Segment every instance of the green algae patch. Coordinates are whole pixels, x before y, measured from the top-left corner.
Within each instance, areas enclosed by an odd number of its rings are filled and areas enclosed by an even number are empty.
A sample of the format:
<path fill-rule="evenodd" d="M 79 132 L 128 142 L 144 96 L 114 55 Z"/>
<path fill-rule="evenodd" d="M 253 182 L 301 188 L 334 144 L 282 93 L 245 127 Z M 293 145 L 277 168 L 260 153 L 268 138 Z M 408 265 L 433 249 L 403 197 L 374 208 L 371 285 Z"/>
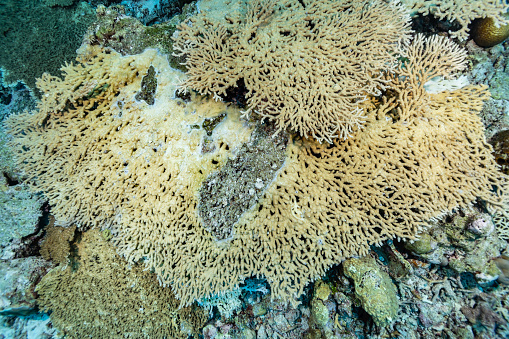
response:
<path fill-rule="evenodd" d="M 355 288 L 355 294 L 359 299 L 364 310 L 371 315 L 376 325 L 383 327 L 387 326 L 395 319 L 399 306 L 395 287 L 389 275 L 381 270 L 378 266 L 374 258 L 368 256 L 358 259 L 348 259 L 343 264 L 344 273 L 348 277 L 354 280 Z"/>
<path fill-rule="evenodd" d="M 316 298 L 321 300 L 324 301 L 328 299 L 331 294 L 331 290 L 327 284 L 322 281 L 318 281 L 315 283 L 315 287 L 314 294 Z"/>
<path fill-rule="evenodd" d="M 311 302 L 311 311 L 313 318 L 318 326 L 321 328 L 325 326 L 329 319 L 329 312 L 328 307 L 324 305 L 322 301 L 315 299 L 314 298 Z"/>

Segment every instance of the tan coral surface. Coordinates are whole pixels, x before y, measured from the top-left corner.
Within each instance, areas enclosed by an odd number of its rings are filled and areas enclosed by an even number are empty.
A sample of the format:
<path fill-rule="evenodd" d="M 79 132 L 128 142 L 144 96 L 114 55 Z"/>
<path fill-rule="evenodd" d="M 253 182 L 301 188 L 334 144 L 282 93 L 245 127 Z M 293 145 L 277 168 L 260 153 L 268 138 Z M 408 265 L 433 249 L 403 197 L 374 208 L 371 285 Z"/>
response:
<path fill-rule="evenodd" d="M 466 54 L 442 37 L 426 39 L 419 35 L 406 53 L 405 65 L 383 80 L 393 88 L 383 100 L 363 103 L 367 115 L 365 128 L 346 140 L 335 139 L 331 145 L 295 137 L 289 143 L 285 162 L 256 205 L 240 216 L 229 239 L 218 241 L 202 226 L 197 210 L 197 193 L 202 182 L 249 138 L 250 129 L 242 125 L 234 108 L 197 97 L 190 104 L 172 97 L 178 82 L 177 73 L 169 68 L 166 60 L 150 49 L 141 55 L 125 57 L 109 52 L 90 56 L 84 64 L 64 67 L 65 77 L 59 84 L 39 82 L 46 97 L 36 115 L 12 116 L 8 122 L 18 154 L 36 188 L 46 192 L 57 216 L 64 222 L 75 221 L 83 226 L 112 227 L 117 250 L 131 263 L 142 262 L 156 273 L 160 282 L 170 286 L 185 306 L 197 299 L 235 288 L 244 278 L 256 275 L 266 277 L 270 284 L 272 297 L 292 302 L 301 295 L 305 286 L 325 273 L 328 268 L 348 257 L 367 254 L 370 245 L 395 237 L 413 238 L 424 222 L 456 207 L 469 206 L 478 196 L 496 205 L 502 204 L 506 177 L 499 173 L 483 134 L 483 128 L 478 113 L 489 94 L 484 86 L 468 86 L 454 91 L 431 94 L 423 90 L 426 80 L 464 68 Z M 150 64 L 156 69 L 158 85 L 153 106 L 134 100 Z M 207 117 L 216 116 L 225 111 L 229 114 L 212 132 L 214 146 L 211 152 L 202 152 L 205 132 L 199 125 Z M 70 95 L 69 103 L 60 105 L 69 86 L 76 90 L 91 83 L 96 83 L 93 91 L 80 98 Z"/>
<path fill-rule="evenodd" d="M 229 108 L 224 104 L 198 98 L 190 104 L 174 97 L 181 73 L 169 67 L 167 59 L 153 50 L 148 50 L 141 55 L 124 57 L 112 52 L 91 53 L 82 64 L 63 66 L 64 79 L 45 75 L 37 82 L 44 95 L 35 116 L 28 113 L 12 117 L 7 123 L 16 137 L 13 143 L 24 146 L 18 155 L 18 161 L 24 162 L 28 179 L 36 179 L 37 185 L 51 201 L 57 225 L 77 222 L 78 226 L 110 226 L 114 223 L 126 223 L 133 222 L 141 228 L 148 222 L 163 225 L 171 219 L 173 204 L 183 196 L 192 196 L 208 173 L 226 161 L 227 148 L 234 149 L 249 137 L 250 129 L 242 126 L 237 109 Z M 157 69 L 158 89 L 154 106 L 135 99 L 135 95 L 140 91 L 142 79 L 151 64 Z M 199 127 L 204 120 L 228 112 L 226 120 L 215 129 L 210 152 L 202 153 L 202 144 L 206 131 Z"/>
<path fill-rule="evenodd" d="M 45 228 L 46 233 L 40 247 L 40 255 L 46 260 L 50 260 L 57 264 L 66 264 L 70 251 L 70 244 L 74 237 L 76 229 L 75 225 L 68 227 L 54 226 L 54 217 L 50 217 L 50 223 Z"/>

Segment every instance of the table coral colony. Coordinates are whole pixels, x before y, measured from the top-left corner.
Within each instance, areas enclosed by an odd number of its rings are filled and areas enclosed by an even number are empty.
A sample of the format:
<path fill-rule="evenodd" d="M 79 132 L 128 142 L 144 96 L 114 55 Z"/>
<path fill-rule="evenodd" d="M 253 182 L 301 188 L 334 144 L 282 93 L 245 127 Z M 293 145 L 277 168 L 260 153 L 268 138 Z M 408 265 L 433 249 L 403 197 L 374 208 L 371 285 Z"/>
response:
<path fill-rule="evenodd" d="M 45 192 L 57 222 L 85 228 L 109 228 L 118 251 L 131 263 L 140 262 L 156 273 L 161 284 L 170 286 L 184 306 L 197 299 L 235 288 L 248 276 L 265 277 L 270 284 L 272 297 L 294 303 L 308 283 L 323 275 L 329 267 L 349 257 L 368 254 L 369 246 L 395 237 L 413 239 L 429 220 L 456 208 L 470 206 L 478 197 L 500 208 L 507 204 L 507 177 L 500 173 L 483 134 L 483 127 L 478 114 L 490 93 L 484 85 L 469 85 L 449 91 L 428 94 L 423 85 L 435 77 L 449 78 L 466 67 L 465 52 L 445 37 L 410 35 L 408 17 L 400 6 L 383 1 L 252 1 L 226 17 L 212 16 L 212 12 L 199 14 L 180 26 L 176 41 L 177 50 L 186 58 L 187 75 L 171 68 L 166 57 L 151 49 L 137 55 L 125 56 L 96 47 L 79 56 L 78 63 L 62 67 L 63 78 L 45 75 L 37 82 L 43 98 L 35 112 L 12 116 L 6 123 L 13 138 L 12 144 L 33 188 Z M 243 119 L 239 108 L 220 102 L 242 82 L 246 88 L 247 110 L 253 113 L 252 120 Z M 201 92 L 204 96 L 192 94 L 189 101 L 174 96 L 183 79 L 186 87 Z M 145 87 L 154 89 L 146 101 Z M 152 74 L 157 82 L 145 80 Z M 265 117 L 263 124 L 254 117 Z"/>

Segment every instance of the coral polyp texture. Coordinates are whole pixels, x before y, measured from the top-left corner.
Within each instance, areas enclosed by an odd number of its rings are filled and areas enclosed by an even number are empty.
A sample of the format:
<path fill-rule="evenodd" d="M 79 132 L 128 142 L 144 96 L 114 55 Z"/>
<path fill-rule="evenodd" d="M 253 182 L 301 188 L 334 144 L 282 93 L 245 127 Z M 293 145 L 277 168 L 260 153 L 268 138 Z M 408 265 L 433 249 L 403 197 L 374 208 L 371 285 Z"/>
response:
<path fill-rule="evenodd" d="M 447 76 L 465 67 L 465 53 L 445 38 L 417 38 L 404 51 L 404 63 L 380 80 L 392 88 L 385 97 L 361 102 L 366 121 L 363 129 L 354 131 L 347 140 L 336 138 L 331 144 L 290 135 L 278 135 L 272 150 L 266 144 L 267 133 L 242 122 L 238 109 L 201 96 L 187 102 L 173 96 L 184 74 L 170 68 L 166 59 L 151 49 L 139 55 L 125 57 L 110 51 L 94 50 L 82 56 L 79 63 L 62 67 L 64 78 L 45 76 L 38 82 L 43 98 L 36 113 L 11 116 L 7 123 L 17 155 L 35 189 L 45 191 L 58 224 L 76 223 L 81 228 L 96 226 L 111 229 L 117 250 L 132 264 L 140 262 L 157 274 L 160 283 L 170 286 L 183 305 L 237 288 L 248 276 L 264 276 L 270 284 L 272 297 L 295 303 L 308 283 L 323 275 L 327 269 L 349 257 L 368 254 L 369 246 L 394 237 L 413 238 L 428 219 L 438 217 L 454 208 L 468 206 L 479 197 L 498 207 L 505 203 L 506 177 L 499 172 L 483 133 L 483 127 L 478 114 L 489 93 L 485 86 L 472 86 L 431 94 L 424 89 L 425 82 L 439 76 Z M 155 88 L 149 102 L 136 99 L 150 73 Z M 259 165 L 259 175 L 247 169 Z M 246 197 L 245 204 L 229 203 Z M 244 176 L 234 172 L 239 168 L 246 170 Z M 227 180 L 233 187 L 218 187 Z M 226 218 L 224 223 L 206 218 Z M 263 149 L 274 153 L 269 157 Z"/>
<path fill-rule="evenodd" d="M 178 27 L 174 48 L 178 51 L 177 55 L 185 57 L 188 77 L 183 86 L 194 89 L 202 94 L 211 94 L 217 97 L 226 96 L 229 90 L 242 86 L 246 87 L 247 111 L 274 121 L 279 130 L 287 129 L 297 132 L 302 136 L 328 142 L 337 137 L 345 139 L 366 123 L 366 114 L 359 103 L 369 95 L 379 94 L 381 89 L 387 87 L 381 70 L 389 70 L 396 65 L 398 47 L 409 38 L 409 17 L 399 5 L 382 1 L 324 0 L 317 1 L 303 0 L 258 0 L 240 4 L 241 9 L 220 20 L 207 11 L 193 17 Z"/>

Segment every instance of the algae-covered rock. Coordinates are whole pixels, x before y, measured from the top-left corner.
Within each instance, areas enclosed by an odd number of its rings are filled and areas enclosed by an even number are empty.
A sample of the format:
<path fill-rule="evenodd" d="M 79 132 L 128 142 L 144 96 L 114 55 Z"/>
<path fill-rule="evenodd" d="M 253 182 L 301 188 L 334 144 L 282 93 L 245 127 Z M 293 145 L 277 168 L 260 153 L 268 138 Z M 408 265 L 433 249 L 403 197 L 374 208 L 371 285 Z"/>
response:
<path fill-rule="evenodd" d="M 323 328 L 326 324 L 329 319 L 329 311 L 328 309 L 321 300 L 317 299 L 313 299 L 311 302 L 311 310 L 313 318 L 317 325 L 321 328 Z"/>
<path fill-rule="evenodd" d="M 14 239 L 18 239 L 27 236 L 35 231 L 39 219 L 42 214 L 41 209 L 43 201 L 41 196 L 31 191 L 27 185 L 23 184 L 16 184 L 21 176 L 20 172 L 16 167 L 12 152 L 8 145 L 8 136 L 2 131 L 0 131 L 0 228 L 0 245 L 5 245 Z"/>
<path fill-rule="evenodd" d="M 19 183 L 22 176 L 21 171 L 16 167 L 13 153 L 8 145 L 9 137 L 0 129 L 0 256 L 6 258 L 13 255 L 12 248 L 7 251 L 5 246 L 14 240 L 23 238 L 35 232 L 37 228 L 38 222 L 42 214 L 41 207 L 44 201 L 41 195 L 31 191 L 27 184 Z"/>
<path fill-rule="evenodd" d="M 84 38 L 84 44 L 80 47 L 81 53 L 91 45 L 98 45 L 111 48 L 123 55 L 131 55 L 140 53 L 147 48 L 156 48 L 163 54 L 167 55 L 171 66 L 175 68 L 186 70 L 181 64 L 184 60 L 178 57 L 172 56 L 173 48 L 173 43 L 172 36 L 176 30 L 177 25 L 191 13 L 195 13 L 196 9 L 194 5 L 189 4 L 182 7 L 182 13 L 174 16 L 171 20 L 151 26 L 146 26 L 139 20 L 133 17 L 127 16 L 124 6 L 113 6 L 107 7 L 100 5 L 97 9 L 97 14 L 96 21 L 89 28 Z"/>
<path fill-rule="evenodd" d="M 0 69 L 0 120 L 4 120 L 7 116 L 27 111 L 33 111 L 36 107 L 37 103 L 36 98 L 28 87 L 20 81 L 15 83 L 5 84 L 3 78 L 4 70 Z M 0 148 L 3 152 L 3 146 L 0 146 Z"/>
<path fill-rule="evenodd" d="M 11 149 L 8 145 L 9 137 L 2 128 L 0 130 L 0 191 L 4 191 L 8 189 L 9 181 L 17 181 L 20 175 L 20 173 L 17 168 L 13 153 Z"/>
<path fill-rule="evenodd" d="M 493 265 L 489 265 L 489 261 L 493 258 L 500 256 L 500 246 L 498 243 L 498 239 L 490 237 L 480 240 L 472 241 L 471 247 L 458 252 L 458 254 L 449 258 L 449 266 L 459 273 L 468 272 L 476 274 L 483 274 L 487 277 L 492 275 L 493 280 L 497 278 L 499 270 L 494 270 Z M 482 280 L 486 280 L 484 277 Z"/>
<path fill-rule="evenodd" d="M 34 194 L 25 184 L 19 184 L 0 191 L 0 245 L 5 245 L 14 239 L 18 239 L 29 235 L 35 232 L 40 216 L 42 215 L 41 208 L 43 201 L 40 195 Z"/>
<path fill-rule="evenodd" d="M 315 288 L 314 292 L 315 298 L 317 298 L 324 301 L 328 299 L 330 294 L 331 294 L 331 291 L 328 285 L 322 281 L 320 280 L 316 282 L 315 283 Z"/>
<path fill-rule="evenodd" d="M 416 254 L 425 254 L 433 251 L 436 247 L 437 245 L 435 240 L 428 234 L 425 233 L 420 235 L 418 239 L 412 242 L 407 242 L 405 243 L 405 247 L 412 252 Z"/>
<path fill-rule="evenodd" d="M 36 285 L 51 267 L 50 263 L 38 257 L 29 257 L 27 258 L 14 259 L 0 262 L 0 275 L 2 278 L 0 281 L 0 315 L 24 315 L 36 311 L 36 294 L 34 291 Z"/>
<path fill-rule="evenodd" d="M 491 79 L 490 84 L 490 91 L 493 99 L 503 99 L 507 100 L 509 96 L 509 74 L 501 72 L 497 72 L 495 76 Z"/>
<path fill-rule="evenodd" d="M 374 258 L 369 256 L 358 259 L 348 259 L 343 264 L 344 273 L 348 277 L 354 280 L 355 288 L 355 293 L 360 300 L 363 308 L 367 313 L 371 315 L 375 323 L 379 326 L 387 326 L 394 320 L 398 310 L 399 305 L 396 293 L 396 289 L 389 275 L 381 270 L 378 266 Z"/>
<path fill-rule="evenodd" d="M 323 338 L 331 339 L 335 338 L 333 332 L 333 328 L 336 327 L 335 323 L 335 319 L 337 319 L 337 306 L 329 284 L 321 280 L 317 280 L 314 284 L 313 297 L 310 303 L 311 319 L 313 326 L 320 330 Z M 335 289 L 334 285 L 332 288 Z"/>
<path fill-rule="evenodd" d="M 267 314 L 267 310 L 262 303 L 256 303 L 258 304 L 254 304 L 252 308 L 252 312 L 254 317 L 258 317 Z"/>

